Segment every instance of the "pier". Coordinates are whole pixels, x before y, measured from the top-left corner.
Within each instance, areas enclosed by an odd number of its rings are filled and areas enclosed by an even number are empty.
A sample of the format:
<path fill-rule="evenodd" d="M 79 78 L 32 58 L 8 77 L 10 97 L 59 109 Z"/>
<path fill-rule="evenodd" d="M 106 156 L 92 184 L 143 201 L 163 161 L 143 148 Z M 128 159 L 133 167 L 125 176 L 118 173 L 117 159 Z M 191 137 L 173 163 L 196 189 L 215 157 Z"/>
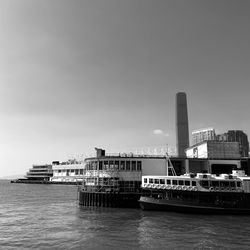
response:
<path fill-rule="evenodd" d="M 141 194 L 142 193 L 124 193 L 104 192 L 98 192 L 80 191 L 82 192 L 78 192 L 79 204 L 80 205 L 86 206 L 105 207 L 114 207 L 135 208 L 139 208 L 139 201 Z"/>

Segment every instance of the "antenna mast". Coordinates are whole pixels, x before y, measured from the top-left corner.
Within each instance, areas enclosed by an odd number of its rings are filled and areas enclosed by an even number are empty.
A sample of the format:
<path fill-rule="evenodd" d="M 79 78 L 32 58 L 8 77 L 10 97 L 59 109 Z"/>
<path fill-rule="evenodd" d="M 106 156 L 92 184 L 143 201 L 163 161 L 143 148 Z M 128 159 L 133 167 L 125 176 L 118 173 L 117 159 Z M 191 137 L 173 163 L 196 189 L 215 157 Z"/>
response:
<path fill-rule="evenodd" d="M 171 175 L 169 176 L 176 176 L 176 173 L 171 161 L 169 156 L 168 155 L 167 151 L 166 153 L 166 161 L 167 175 L 167 176 Z"/>

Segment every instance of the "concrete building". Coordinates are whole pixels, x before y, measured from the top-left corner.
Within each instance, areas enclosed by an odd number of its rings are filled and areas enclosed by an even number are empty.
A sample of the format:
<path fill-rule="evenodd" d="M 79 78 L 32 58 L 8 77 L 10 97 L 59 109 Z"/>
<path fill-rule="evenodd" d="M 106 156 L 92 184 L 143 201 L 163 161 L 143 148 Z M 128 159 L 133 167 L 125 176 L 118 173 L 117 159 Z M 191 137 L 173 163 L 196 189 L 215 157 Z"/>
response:
<path fill-rule="evenodd" d="M 207 141 L 202 142 L 190 147 L 186 150 L 186 154 L 189 160 L 189 172 L 197 172 L 199 169 L 206 172 L 214 174 L 227 173 L 231 173 L 233 169 L 237 169 L 241 168 L 241 158 L 239 144 L 238 142 L 229 142 Z M 195 165 L 193 159 L 196 159 L 199 164 L 203 163 L 201 166 Z M 245 169 L 248 169 L 248 167 L 245 163 Z"/>
<path fill-rule="evenodd" d="M 180 92 L 176 94 L 176 142 L 177 156 L 180 157 L 185 157 L 185 149 L 189 147 L 189 134 L 188 117 L 187 104 L 186 93 L 182 92 Z"/>
<path fill-rule="evenodd" d="M 225 142 L 209 141 L 205 141 L 200 143 L 199 143 L 192 146 L 187 149 L 186 150 L 186 156 L 189 158 L 198 158 L 217 159 L 239 159 L 241 158 L 239 144 L 238 142 Z"/>
<path fill-rule="evenodd" d="M 203 128 L 205 129 L 201 129 L 192 131 L 192 145 L 194 145 L 201 142 L 211 140 L 216 140 L 216 136 L 214 128 Z"/>
<path fill-rule="evenodd" d="M 248 136 L 241 130 L 230 130 L 226 133 L 222 134 L 216 136 L 216 140 L 218 141 L 231 142 L 238 142 L 239 144 L 240 155 L 243 157 L 248 157 L 249 155 L 249 145 Z"/>

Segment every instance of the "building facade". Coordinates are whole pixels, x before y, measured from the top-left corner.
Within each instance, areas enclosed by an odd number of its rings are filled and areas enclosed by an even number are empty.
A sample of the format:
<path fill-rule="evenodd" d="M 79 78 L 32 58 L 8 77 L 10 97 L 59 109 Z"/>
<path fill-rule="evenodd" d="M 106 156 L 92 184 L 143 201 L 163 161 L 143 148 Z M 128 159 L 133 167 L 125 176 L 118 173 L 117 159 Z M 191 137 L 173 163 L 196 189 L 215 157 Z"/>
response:
<path fill-rule="evenodd" d="M 232 173 L 232 169 L 241 169 L 241 158 L 239 146 L 239 142 L 227 142 L 209 141 L 205 141 L 192 146 L 186 150 L 186 154 L 189 159 L 189 172 L 198 172 L 199 170 L 214 174 L 228 173 Z M 203 162 L 200 166 L 196 164 L 201 164 Z M 201 160 L 204 159 L 204 161 Z"/>
<path fill-rule="evenodd" d="M 237 142 L 227 142 L 209 141 L 205 141 L 194 145 L 190 147 L 186 150 L 186 156 L 189 158 L 194 158 L 219 159 L 241 159 L 239 143 Z"/>
<path fill-rule="evenodd" d="M 231 142 L 238 142 L 239 144 L 240 153 L 241 157 L 248 157 L 249 155 L 249 145 L 248 136 L 241 130 L 230 130 L 226 133 L 222 134 L 216 136 L 216 140 L 218 141 Z"/>
<path fill-rule="evenodd" d="M 49 181 L 53 174 L 52 167 L 52 165 L 48 164 L 43 164 L 39 165 L 33 165 L 31 169 L 27 172 L 25 177 L 26 177 L 28 181 Z"/>

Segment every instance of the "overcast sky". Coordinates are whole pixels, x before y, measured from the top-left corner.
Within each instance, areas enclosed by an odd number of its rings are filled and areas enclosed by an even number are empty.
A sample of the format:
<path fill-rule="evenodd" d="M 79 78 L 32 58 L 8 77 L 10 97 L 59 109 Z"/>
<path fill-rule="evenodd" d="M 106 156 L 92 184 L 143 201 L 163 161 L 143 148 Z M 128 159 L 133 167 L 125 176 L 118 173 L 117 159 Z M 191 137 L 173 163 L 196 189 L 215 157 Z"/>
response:
<path fill-rule="evenodd" d="M 64 161 L 72 154 L 88 154 L 94 152 L 94 147 L 102 147 L 109 152 L 127 152 L 148 147 L 154 147 L 166 145 L 175 146 L 175 93 L 186 92 L 188 101 L 189 123 L 190 131 L 206 127 L 214 127 L 217 133 L 225 132 L 229 129 L 241 129 L 250 135 L 250 31 L 250 1 L 238 0 L 149 0 L 52 0 L 21 0 L 1 0 L 0 5 L 0 73 L 0 176 L 15 174 L 25 174 L 33 163 L 50 163 L 54 160 Z"/>

